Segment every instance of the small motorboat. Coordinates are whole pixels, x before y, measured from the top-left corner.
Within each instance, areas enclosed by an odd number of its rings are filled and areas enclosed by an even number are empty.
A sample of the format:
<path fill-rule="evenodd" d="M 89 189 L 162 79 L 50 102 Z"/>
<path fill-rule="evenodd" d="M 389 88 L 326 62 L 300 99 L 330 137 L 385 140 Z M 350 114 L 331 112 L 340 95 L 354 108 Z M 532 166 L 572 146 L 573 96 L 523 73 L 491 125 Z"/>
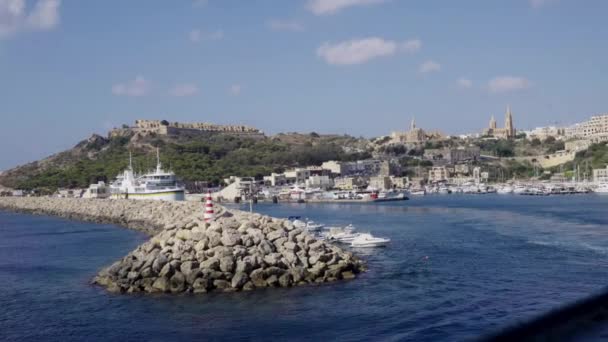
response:
<path fill-rule="evenodd" d="M 322 234 L 323 238 L 329 241 L 333 241 L 341 243 L 350 244 L 354 239 L 361 234 L 354 232 L 355 228 L 351 225 L 349 225 L 343 228 L 335 227 L 329 229 L 329 231 Z"/>
<path fill-rule="evenodd" d="M 375 237 L 370 234 L 366 233 L 362 233 L 352 240 L 351 247 L 361 248 L 384 247 L 388 244 L 391 240 L 387 238 L 381 238 Z"/>
<path fill-rule="evenodd" d="M 305 220 L 305 221 L 298 219 L 296 219 L 292 221 L 293 225 L 297 228 L 301 228 L 311 232 L 317 232 L 323 229 L 325 225 L 315 223 L 314 221 L 310 220 Z"/>

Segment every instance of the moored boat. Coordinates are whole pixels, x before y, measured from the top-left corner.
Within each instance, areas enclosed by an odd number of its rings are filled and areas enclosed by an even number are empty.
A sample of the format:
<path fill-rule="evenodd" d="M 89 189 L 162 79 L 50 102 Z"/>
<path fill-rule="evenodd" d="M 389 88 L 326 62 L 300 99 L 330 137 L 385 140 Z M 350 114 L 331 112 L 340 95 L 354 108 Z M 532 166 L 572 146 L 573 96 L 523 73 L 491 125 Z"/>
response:
<path fill-rule="evenodd" d="M 359 235 L 354 239 L 353 239 L 351 243 L 351 247 L 362 248 L 385 247 L 391 240 L 387 238 L 383 238 L 375 237 L 368 233 L 364 233 Z"/>

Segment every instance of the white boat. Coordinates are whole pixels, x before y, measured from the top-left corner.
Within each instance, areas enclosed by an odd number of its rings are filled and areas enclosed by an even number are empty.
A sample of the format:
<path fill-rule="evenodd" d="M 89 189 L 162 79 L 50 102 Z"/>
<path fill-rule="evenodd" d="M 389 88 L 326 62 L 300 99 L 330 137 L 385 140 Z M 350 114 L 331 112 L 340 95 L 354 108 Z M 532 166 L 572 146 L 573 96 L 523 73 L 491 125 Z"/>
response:
<path fill-rule="evenodd" d="M 173 172 L 163 170 L 160 161 L 158 149 L 157 150 L 157 165 L 154 171 L 141 175 L 135 174 L 132 167 L 132 161 L 130 156 L 129 167 L 121 174 L 117 176 L 116 180 L 110 185 L 111 198 L 120 198 L 142 200 L 152 200 L 181 201 L 185 200 L 185 188 L 177 182 L 176 176 Z"/>
<path fill-rule="evenodd" d="M 329 241 L 333 241 L 341 243 L 350 244 L 356 238 L 362 234 L 354 232 L 355 228 L 351 225 L 349 225 L 343 228 L 335 227 L 330 228 L 329 231 L 322 234 L 323 238 Z"/>
<path fill-rule="evenodd" d="M 608 194 L 608 183 L 603 183 L 598 186 L 598 187 L 594 189 L 594 193 L 603 194 Z"/>
<path fill-rule="evenodd" d="M 315 223 L 315 222 L 311 220 L 306 220 L 304 221 L 297 219 L 293 221 L 293 225 L 297 228 L 301 228 L 311 232 L 316 232 L 321 231 L 324 227 L 324 225 Z"/>
<path fill-rule="evenodd" d="M 351 247 L 361 248 L 384 247 L 391 241 L 387 238 L 381 238 L 375 237 L 368 233 L 364 233 L 359 235 L 354 239 L 353 239 L 351 243 Z"/>
<path fill-rule="evenodd" d="M 510 186 L 507 185 L 507 186 L 502 187 L 497 190 L 497 193 L 500 194 L 513 194 L 514 190 L 514 188 Z"/>
<path fill-rule="evenodd" d="M 426 194 L 426 190 L 422 189 L 413 189 L 410 191 L 410 195 L 415 196 L 425 196 Z"/>

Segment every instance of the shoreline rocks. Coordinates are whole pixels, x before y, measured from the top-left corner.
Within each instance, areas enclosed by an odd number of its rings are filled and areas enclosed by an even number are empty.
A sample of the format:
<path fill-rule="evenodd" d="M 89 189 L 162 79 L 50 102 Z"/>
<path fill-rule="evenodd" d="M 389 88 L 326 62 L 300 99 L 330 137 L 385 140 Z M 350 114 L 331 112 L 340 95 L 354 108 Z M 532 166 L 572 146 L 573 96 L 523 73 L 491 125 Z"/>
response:
<path fill-rule="evenodd" d="M 306 231 L 294 227 L 290 221 L 216 206 L 216 218 L 208 223 L 202 220 L 203 209 L 200 202 L 174 202 L 80 199 L 40 198 L 6 198 L 0 198 L 0 209 L 30 213 L 52 215 L 91 222 L 115 224 L 146 232 L 152 237 L 120 260 L 101 270 L 92 282 L 105 287 L 112 292 L 193 293 L 245 291 L 269 287 L 288 287 L 352 279 L 365 268 L 363 263 L 351 253 L 331 244 L 316 239 Z"/>

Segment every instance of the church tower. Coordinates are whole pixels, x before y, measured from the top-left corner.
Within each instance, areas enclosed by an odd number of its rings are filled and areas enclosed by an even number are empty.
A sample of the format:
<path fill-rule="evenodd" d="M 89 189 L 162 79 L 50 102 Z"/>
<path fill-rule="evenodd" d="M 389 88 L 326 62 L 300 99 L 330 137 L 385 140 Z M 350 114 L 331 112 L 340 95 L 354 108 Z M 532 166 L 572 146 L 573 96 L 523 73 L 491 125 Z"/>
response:
<path fill-rule="evenodd" d="M 497 127 L 497 123 L 493 115 L 492 115 L 489 126 L 490 129 L 495 130 Z"/>
<path fill-rule="evenodd" d="M 505 129 L 507 137 L 507 138 L 511 138 L 515 137 L 515 129 L 513 125 L 513 119 L 510 106 L 507 107 L 505 122 Z"/>
<path fill-rule="evenodd" d="M 410 126 L 410 131 L 414 131 L 416 129 L 415 118 L 412 118 L 412 120 Z"/>

